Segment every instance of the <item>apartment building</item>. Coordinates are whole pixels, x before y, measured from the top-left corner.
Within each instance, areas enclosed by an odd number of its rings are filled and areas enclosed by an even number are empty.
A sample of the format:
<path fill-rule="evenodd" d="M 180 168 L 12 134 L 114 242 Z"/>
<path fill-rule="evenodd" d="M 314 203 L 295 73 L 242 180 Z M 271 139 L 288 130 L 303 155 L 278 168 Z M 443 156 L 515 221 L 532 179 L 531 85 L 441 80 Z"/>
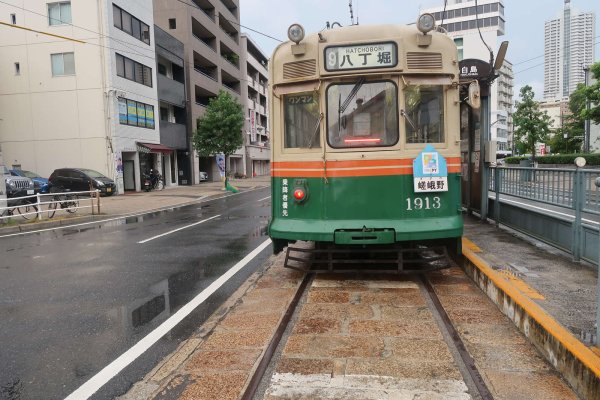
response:
<path fill-rule="evenodd" d="M 0 140 L 6 165 L 35 171 L 46 177 L 59 167 L 78 167 L 94 169 L 116 180 L 120 194 L 125 190 L 140 190 L 141 173 L 150 168 L 162 170 L 163 164 L 172 162 L 165 154 L 171 149 L 160 147 L 159 127 L 156 122 L 157 100 L 153 13 L 151 0 L 103 0 L 92 3 L 61 1 L 24 0 L 0 4 L 0 21 L 55 35 L 51 36 L 0 25 Z"/>
<path fill-rule="evenodd" d="M 490 61 L 490 51 L 486 44 L 495 52 L 499 49 L 500 42 L 499 38 L 505 34 L 505 17 L 503 0 L 481 0 L 477 2 L 477 8 L 474 0 L 469 1 L 461 0 L 448 0 L 445 9 L 443 4 L 423 11 L 434 14 L 437 25 L 441 25 L 455 41 L 458 51 L 458 60 L 471 58 Z M 505 59 L 498 78 L 491 86 L 491 138 L 497 141 L 497 147 L 499 151 L 510 151 L 513 131 L 512 121 L 514 76 L 511 63 Z M 479 35 L 480 29 L 483 40 Z M 479 30 L 477 20 L 479 18 Z"/>
<path fill-rule="evenodd" d="M 239 0 L 190 0 L 186 1 L 154 0 L 154 21 L 157 26 L 183 43 L 186 80 L 186 94 L 189 106 L 188 118 L 189 136 L 196 127 L 198 118 L 202 116 L 211 99 L 217 96 L 220 90 L 226 90 L 243 105 L 242 89 L 246 78 L 242 79 L 242 71 L 239 20 Z M 192 179 L 193 183 L 199 183 L 198 171 L 208 172 L 209 180 L 219 180 L 220 176 L 215 157 L 199 157 L 193 156 Z M 233 174 L 246 174 L 246 154 L 243 146 L 227 160 L 227 170 Z"/>
<path fill-rule="evenodd" d="M 587 12 L 577 13 L 572 10 L 570 0 L 565 0 L 562 16 L 545 22 L 544 33 L 544 100 L 567 98 L 576 88 L 578 83 L 584 83 L 585 77 L 584 69 L 594 62 L 595 12 Z"/>
<path fill-rule="evenodd" d="M 241 86 L 242 96 L 245 105 L 246 119 L 244 128 L 245 138 L 246 176 L 270 175 L 270 146 L 269 141 L 270 135 L 268 119 L 267 98 L 268 72 L 268 59 L 249 35 L 243 33 L 241 37 L 241 67 L 243 82 Z"/>

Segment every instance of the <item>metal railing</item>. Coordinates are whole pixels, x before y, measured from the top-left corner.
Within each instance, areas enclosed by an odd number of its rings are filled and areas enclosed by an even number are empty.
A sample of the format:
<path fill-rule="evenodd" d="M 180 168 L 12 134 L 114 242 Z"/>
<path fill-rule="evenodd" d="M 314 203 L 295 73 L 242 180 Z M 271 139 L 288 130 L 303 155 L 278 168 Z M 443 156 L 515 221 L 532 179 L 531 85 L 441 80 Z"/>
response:
<path fill-rule="evenodd" d="M 600 188 L 596 187 L 595 181 L 600 175 L 600 169 L 567 169 L 512 167 L 490 167 L 488 176 L 489 190 L 494 193 L 493 218 L 497 224 L 502 223 L 571 253 L 574 260 L 578 261 L 582 258 L 594 263 L 600 258 L 597 251 L 597 239 L 599 235 L 598 221 L 592 219 L 600 215 Z M 547 204 L 565 210 L 560 212 L 547 207 L 540 211 L 532 204 L 522 204 L 519 210 L 513 201 L 500 199 L 501 195 Z"/>
<path fill-rule="evenodd" d="M 40 193 L 33 195 L 11 198 L 7 199 L 5 204 L 0 205 L 0 223 L 4 223 L 12 218 L 21 217 L 26 220 L 35 219 L 41 220 L 53 218 L 55 215 L 64 214 L 72 214 L 80 210 L 86 210 L 92 215 L 100 213 L 100 197 L 98 189 L 93 191 L 86 191 L 55 193 Z"/>
<path fill-rule="evenodd" d="M 502 167 L 492 167 L 489 179 L 489 190 L 502 194 L 536 201 L 574 210 L 578 208 L 577 201 L 581 200 L 580 206 L 582 211 L 600 215 L 600 191 L 594 184 L 596 178 L 600 177 L 600 170 L 582 169 L 554 169 L 548 168 Z"/>

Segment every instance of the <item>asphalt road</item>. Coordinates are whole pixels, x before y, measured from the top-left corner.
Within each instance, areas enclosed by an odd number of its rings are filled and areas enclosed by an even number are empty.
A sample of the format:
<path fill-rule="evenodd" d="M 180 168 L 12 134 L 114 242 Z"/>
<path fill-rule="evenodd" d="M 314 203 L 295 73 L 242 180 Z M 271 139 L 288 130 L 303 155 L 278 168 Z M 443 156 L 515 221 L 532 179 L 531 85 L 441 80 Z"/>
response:
<path fill-rule="evenodd" d="M 266 231 L 270 210 L 269 188 L 265 188 L 179 208 L 107 223 L 0 238 L 0 399 L 62 399 L 71 393 L 155 328 L 266 239 Z M 220 290 L 162 339 L 100 390 L 93 398 L 112 398 L 123 393 L 201 324 L 271 253 L 270 245 Z"/>

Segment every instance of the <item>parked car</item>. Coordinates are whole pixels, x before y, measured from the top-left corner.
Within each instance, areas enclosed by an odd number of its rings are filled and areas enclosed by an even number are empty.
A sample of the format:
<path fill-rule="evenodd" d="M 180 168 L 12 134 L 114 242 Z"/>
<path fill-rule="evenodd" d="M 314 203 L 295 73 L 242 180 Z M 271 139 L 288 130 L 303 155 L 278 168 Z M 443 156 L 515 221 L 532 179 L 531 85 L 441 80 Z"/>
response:
<path fill-rule="evenodd" d="M 36 193 L 39 192 L 44 193 L 48 192 L 48 179 L 42 177 L 38 174 L 34 172 L 20 169 L 14 169 L 10 170 L 10 174 L 14 176 L 26 177 L 32 179 Z"/>
<path fill-rule="evenodd" d="M 208 173 L 206 172 L 200 171 L 199 176 L 199 181 L 201 182 L 208 181 Z"/>
<path fill-rule="evenodd" d="M 6 187 L 6 192 L 7 198 L 22 197 L 35 194 L 34 184 L 30 178 L 25 177 L 13 176 L 10 172 L 6 166 L 3 166 L 3 177 L 5 181 Z"/>
<path fill-rule="evenodd" d="M 98 189 L 102 195 L 110 196 L 116 192 L 116 186 L 113 180 L 96 171 L 82 168 L 61 168 L 54 171 L 49 177 L 50 187 L 50 191 L 54 193 L 68 191 L 89 191 L 91 186 L 92 190 Z"/>

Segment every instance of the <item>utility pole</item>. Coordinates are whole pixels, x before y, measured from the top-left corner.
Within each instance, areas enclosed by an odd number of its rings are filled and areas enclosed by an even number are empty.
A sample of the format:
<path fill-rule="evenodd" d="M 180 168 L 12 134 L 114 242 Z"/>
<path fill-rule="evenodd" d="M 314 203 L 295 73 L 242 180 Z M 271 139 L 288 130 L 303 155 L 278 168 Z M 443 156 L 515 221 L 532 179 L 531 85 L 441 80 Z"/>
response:
<path fill-rule="evenodd" d="M 584 152 L 589 154 L 590 146 L 590 122 L 589 118 L 584 121 Z M 590 69 L 589 66 L 583 68 L 584 74 L 585 84 L 586 89 L 589 84 L 589 77 L 588 77 Z M 590 107 L 590 103 L 588 99 L 586 99 L 586 110 L 589 111 Z"/>

